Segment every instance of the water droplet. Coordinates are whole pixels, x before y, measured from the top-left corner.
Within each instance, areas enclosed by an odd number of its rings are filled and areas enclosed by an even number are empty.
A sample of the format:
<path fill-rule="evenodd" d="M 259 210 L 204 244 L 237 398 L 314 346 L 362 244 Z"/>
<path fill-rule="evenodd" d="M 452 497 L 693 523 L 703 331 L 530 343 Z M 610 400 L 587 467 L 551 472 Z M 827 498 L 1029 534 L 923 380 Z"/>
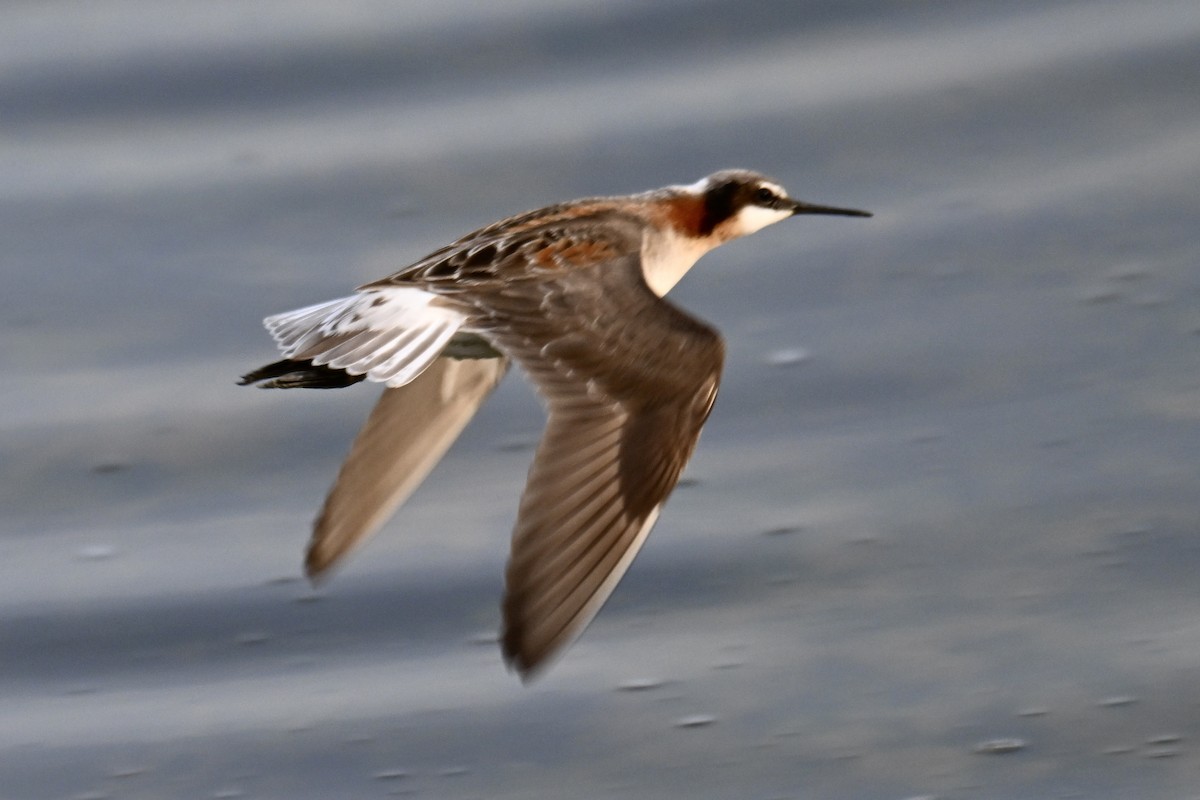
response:
<path fill-rule="evenodd" d="M 268 641 L 270 637 L 266 634 L 262 632 L 246 632 L 238 634 L 235 638 L 235 643 L 239 645 L 253 645 L 262 644 Z"/>
<path fill-rule="evenodd" d="M 941 441 L 946 438 L 945 432 L 937 430 L 927 430 L 913 434 L 909 440 L 910 443 L 916 445 L 924 445 L 933 444 Z"/>
<path fill-rule="evenodd" d="M 112 462 L 110 463 L 104 463 L 96 465 L 91 469 L 93 473 L 99 475 L 104 475 L 117 473 L 129 469 L 130 465 L 126 463 Z"/>
<path fill-rule="evenodd" d="M 1049 714 L 1049 709 L 1045 707 L 1035 706 L 1020 708 L 1017 712 L 1017 716 L 1022 717 L 1037 717 L 1044 716 Z"/>
<path fill-rule="evenodd" d="M 810 358 L 809 352 L 803 348 L 797 347 L 792 348 L 782 348 L 770 352 L 764 358 L 765 363 L 771 366 L 782 367 L 793 366 L 802 363 Z"/>
<path fill-rule="evenodd" d="M 1098 707 L 1113 708 L 1128 706 L 1138 702 L 1138 698 L 1131 696 L 1121 695 L 1107 697 L 1097 702 Z"/>
<path fill-rule="evenodd" d="M 798 525 L 786 525 L 768 529 L 763 532 L 763 535 L 770 537 L 783 536 L 790 535 L 802 532 L 804 528 Z"/>
<path fill-rule="evenodd" d="M 93 561 L 106 560 L 114 557 L 118 552 L 117 548 L 112 545 L 102 544 L 86 545 L 77 551 L 77 557 L 82 560 Z"/>
<path fill-rule="evenodd" d="M 1162 745 L 1175 744 L 1181 742 L 1183 737 L 1176 734 L 1160 734 L 1147 739 L 1146 743 L 1150 745 Z"/>
<path fill-rule="evenodd" d="M 1148 748 L 1143 752 L 1144 757 L 1152 759 L 1162 759 L 1175 757 L 1181 754 L 1180 748 L 1169 746 L 1156 747 Z"/>
<path fill-rule="evenodd" d="M 385 769 L 377 772 L 372 775 L 372 779 L 380 781 L 393 781 L 406 778 L 410 775 L 406 770 L 400 769 Z"/>
<path fill-rule="evenodd" d="M 538 439 L 536 437 L 524 436 L 512 437 L 501 441 L 496 445 L 496 449 L 501 452 L 523 452 L 532 450 L 536 447 Z"/>
<path fill-rule="evenodd" d="M 1095 287 L 1084 292 L 1082 296 L 1082 302 L 1089 305 L 1095 305 L 1112 303 L 1121 299 L 1122 295 L 1120 291 L 1109 287 Z"/>
<path fill-rule="evenodd" d="M 705 727 L 716 723 L 716 717 L 712 715 L 702 714 L 695 714 L 682 717 L 676 720 L 672 725 L 677 728 L 685 729 Z"/>
<path fill-rule="evenodd" d="M 647 691 L 660 688 L 666 683 L 662 680 L 649 678 L 634 678 L 620 683 L 617 687 L 617 691 L 634 692 Z"/>
<path fill-rule="evenodd" d="M 1128 745 L 1115 745 L 1106 748 L 1101 751 L 1103 755 L 1123 755 L 1133 752 L 1135 748 Z"/>
<path fill-rule="evenodd" d="M 998 738 L 984 741 L 979 743 L 974 746 L 973 751 L 978 754 L 993 755 L 1006 754 L 1014 753 L 1024 749 L 1027 745 L 1026 741 L 1022 739 L 1013 737 L 1014 738 Z"/>

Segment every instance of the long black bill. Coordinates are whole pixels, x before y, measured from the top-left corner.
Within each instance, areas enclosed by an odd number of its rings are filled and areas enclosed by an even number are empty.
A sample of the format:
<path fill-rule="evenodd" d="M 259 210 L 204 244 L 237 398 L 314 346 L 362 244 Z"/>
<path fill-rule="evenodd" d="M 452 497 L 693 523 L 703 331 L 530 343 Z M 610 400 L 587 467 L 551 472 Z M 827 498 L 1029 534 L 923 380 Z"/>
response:
<path fill-rule="evenodd" d="M 805 214 L 834 215 L 858 217 L 873 217 L 872 213 L 867 211 L 812 204 L 794 200 L 793 213 L 795 215 Z"/>

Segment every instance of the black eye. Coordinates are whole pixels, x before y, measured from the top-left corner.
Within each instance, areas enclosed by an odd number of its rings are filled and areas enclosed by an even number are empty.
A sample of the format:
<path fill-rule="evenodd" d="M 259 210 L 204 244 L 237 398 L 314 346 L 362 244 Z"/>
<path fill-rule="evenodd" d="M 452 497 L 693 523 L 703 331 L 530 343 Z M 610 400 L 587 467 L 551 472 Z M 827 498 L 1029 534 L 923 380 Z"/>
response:
<path fill-rule="evenodd" d="M 767 206 L 773 205 L 777 199 L 775 194 L 770 188 L 762 187 L 755 192 L 754 197 L 756 204 Z"/>

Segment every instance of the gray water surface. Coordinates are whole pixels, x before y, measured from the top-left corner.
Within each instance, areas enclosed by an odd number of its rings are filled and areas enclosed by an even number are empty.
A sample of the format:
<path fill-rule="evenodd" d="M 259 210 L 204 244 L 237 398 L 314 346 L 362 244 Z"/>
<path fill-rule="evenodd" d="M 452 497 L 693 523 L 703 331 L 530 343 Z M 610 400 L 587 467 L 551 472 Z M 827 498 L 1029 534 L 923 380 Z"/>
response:
<path fill-rule="evenodd" d="M 0 26 L 0 427 L 0 798 L 524 798 L 1192 798 L 1200 794 L 1200 10 L 1191 0 L 985 3 L 705 2 L 193 3 L 104 0 L 90 4 L 9 3 Z M 558 200 L 687 182 L 732 165 L 764 170 L 805 200 L 872 209 L 874 220 L 805 218 L 708 255 L 671 297 L 724 331 L 730 351 L 720 397 L 688 474 L 638 560 L 590 629 L 541 680 L 526 688 L 504 669 L 494 638 L 509 529 L 543 415 L 532 393 L 514 372 L 407 508 L 318 591 L 299 578 L 310 520 L 378 389 L 268 394 L 234 386 L 238 374 L 275 358 L 262 316 L 340 295 L 498 217 Z"/>

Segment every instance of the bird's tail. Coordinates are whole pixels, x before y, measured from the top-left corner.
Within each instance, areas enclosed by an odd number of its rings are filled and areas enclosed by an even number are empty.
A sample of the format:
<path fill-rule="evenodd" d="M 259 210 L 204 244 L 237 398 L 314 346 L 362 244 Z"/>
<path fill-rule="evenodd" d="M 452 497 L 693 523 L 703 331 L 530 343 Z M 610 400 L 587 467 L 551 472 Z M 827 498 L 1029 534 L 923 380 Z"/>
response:
<path fill-rule="evenodd" d="M 256 385 L 260 388 L 311 388 L 324 389 L 345 387 L 365 380 L 365 375 L 353 375 L 342 369 L 336 369 L 322 365 L 316 365 L 310 360 L 282 359 L 242 375 L 239 381 L 239 385 Z"/>
<path fill-rule="evenodd" d="M 330 388 L 354 383 L 363 378 L 395 387 L 407 384 L 424 371 L 444 350 L 466 320 L 465 314 L 443 299 L 414 287 L 395 287 L 366 290 L 351 296 L 267 317 L 264 322 L 285 359 L 245 375 L 242 382 L 280 388 Z"/>

